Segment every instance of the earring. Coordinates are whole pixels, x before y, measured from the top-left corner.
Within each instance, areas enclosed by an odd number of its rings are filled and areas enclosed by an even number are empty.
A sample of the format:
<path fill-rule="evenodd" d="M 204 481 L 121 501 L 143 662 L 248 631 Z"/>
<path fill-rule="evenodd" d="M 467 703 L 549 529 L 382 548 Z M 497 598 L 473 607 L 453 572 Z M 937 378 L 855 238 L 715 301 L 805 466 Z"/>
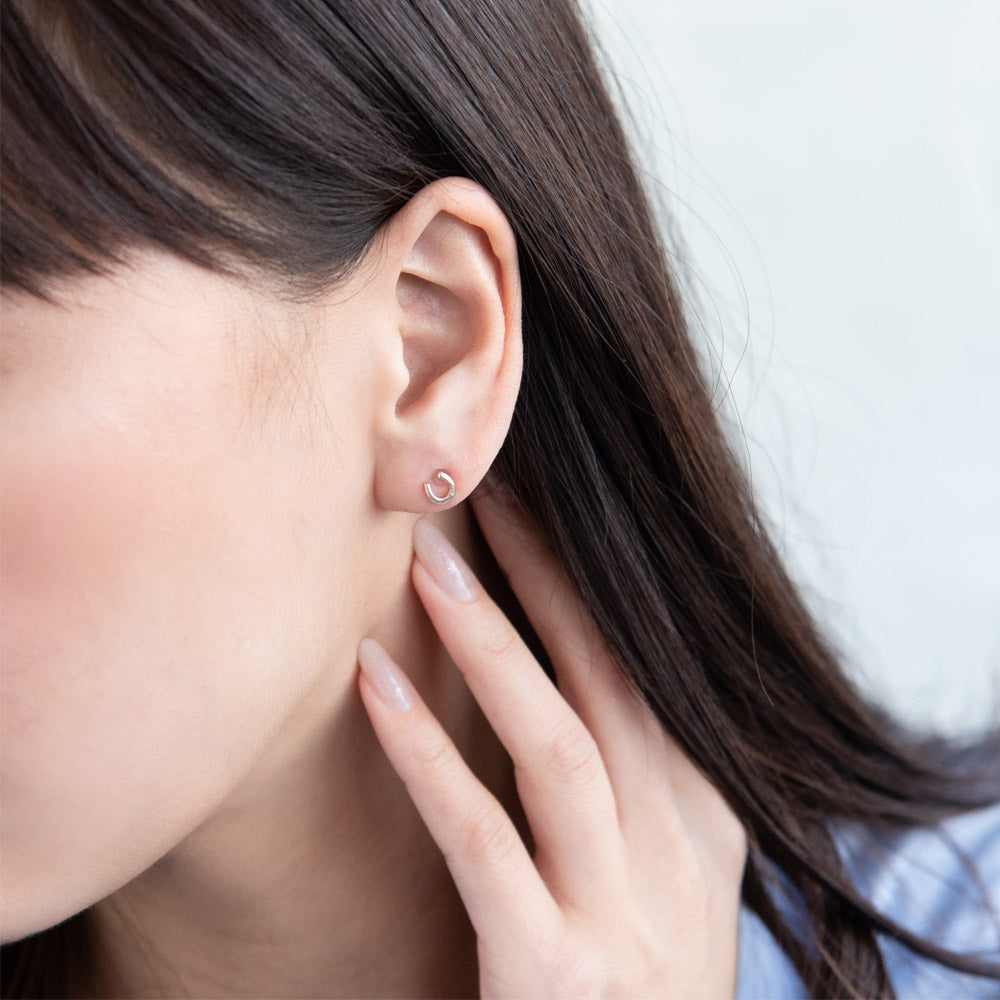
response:
<path fill-rule="evenodd" d="M 433 477 L 442 481 L 447 485 L 448 491 L 446 495 L 442 496 L 436 495 L 433 491 L 430 482 L 423 482 L 423 488 L 428 500 L 437 505 L 442 505 L 447 503 L 454 498 L 456 491 L 456 485 L 454 480 L 448 473 L 443 470 L 438 470 Z"/>

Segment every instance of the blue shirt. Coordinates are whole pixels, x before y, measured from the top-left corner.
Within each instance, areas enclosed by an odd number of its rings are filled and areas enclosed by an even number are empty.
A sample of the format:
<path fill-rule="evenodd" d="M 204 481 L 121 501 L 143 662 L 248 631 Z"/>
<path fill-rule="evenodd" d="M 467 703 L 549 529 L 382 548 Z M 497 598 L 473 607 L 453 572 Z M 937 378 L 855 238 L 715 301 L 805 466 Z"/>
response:
<path fill-rule="evenodd" d="M 840 829 L 834 837 L 858 889 L 882 912 L 908 929 L 941 945 L 1000 962 L 1000 805 L 952 818 L 942 824 L 942 832 L 925 828 L 876 838 L 851 828 Z M 740 947 L 737 1000 L 804 1000 L 808 997 L 801 979 L 762 921 L 744 906 L 740 916 Z M 996 1000 L 1000 995 L 1000 981 L 960 973 L 918 955 L 893 940 L 880 939 L 882 951 L 896 994 L 902 1000 Z M 976 866 L 993 912 L 951 843 L 957 844 Z"/>

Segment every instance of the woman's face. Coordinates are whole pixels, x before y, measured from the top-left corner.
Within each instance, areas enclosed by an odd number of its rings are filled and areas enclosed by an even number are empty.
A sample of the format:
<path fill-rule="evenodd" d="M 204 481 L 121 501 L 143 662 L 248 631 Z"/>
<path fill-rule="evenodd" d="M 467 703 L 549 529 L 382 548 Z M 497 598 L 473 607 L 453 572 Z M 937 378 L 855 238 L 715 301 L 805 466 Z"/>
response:
<path fill-rule="evenodd" d="M 14 292 L 3 301 L 2 606 L 2 746 L 4 939 L 18 937 L 61 919 L 117 888 L 173 847 L 234 790 L 270 744 L 309 712 L 329 711 L 349 688 L 357 638 L 378 613 L 379 578 L 404 580 L 409 551 L 381 551 L 372 525 L 370 416 L 374 386 L 366 333 L 374 317 L 359 280 L 348 283 L 334 304 L 303 308 L 165 255 L 149 254 L 128 271 L 66 283 L 51 304 Z"/>

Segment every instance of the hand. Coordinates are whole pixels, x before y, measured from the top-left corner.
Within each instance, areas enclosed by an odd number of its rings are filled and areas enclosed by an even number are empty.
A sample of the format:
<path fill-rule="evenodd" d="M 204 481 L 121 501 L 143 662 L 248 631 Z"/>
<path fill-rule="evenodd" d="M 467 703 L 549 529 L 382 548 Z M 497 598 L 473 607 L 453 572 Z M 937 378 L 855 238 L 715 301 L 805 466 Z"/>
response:
<path fill-rule="evenodd" d="M 491 498 L 475 501 L 476 513 L 487 540 L 553 662 L 560 687 L 554 687 L 515 630 L 441 533 L 425 519 L 415 525 L 413 582 L 431 620 L 514 763 L 518 792 L 537 848 L 532 859 L 506 812 L 464 763 L 449 737 L 384 650 L 370 639 L 360 644 L 361 694 L 380 741 L 446 859 L 477 934 L 482 997 L 733 997 L 735 984 L 740 886 L 747 848 L 744 830 L 721 796 L 692 765 L 620 678 L 596 629 L 562 571 L 539 537 Z"/>

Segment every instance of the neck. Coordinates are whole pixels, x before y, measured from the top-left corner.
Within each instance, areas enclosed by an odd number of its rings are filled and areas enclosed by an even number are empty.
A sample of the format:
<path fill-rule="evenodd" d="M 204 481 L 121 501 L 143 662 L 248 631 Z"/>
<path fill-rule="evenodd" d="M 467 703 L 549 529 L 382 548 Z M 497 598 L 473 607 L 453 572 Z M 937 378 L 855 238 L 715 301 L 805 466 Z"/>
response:
<path fill-rule="evenodd" d="M 441 855 L 376 741 L 352 680 L 324 713 L 324 725 L 291 726 L 294 735 L 281 742 L 217 811 L 169 854 L 90 912 L 99 949 L 94 974 L 95 995 L 146 996 L 468 996 L 477 993 L 475 937 Z M 407 670 L 472 767 L 504 802 L 516 802 L 508 762 L 408 587 L 395 614 L 396 648 L 408 649 Z M 475 564 L 478 560 L 467 524 L 453 518 L 449 531 Z M 398 643 L 401 625 L 407 641 Z"/>

